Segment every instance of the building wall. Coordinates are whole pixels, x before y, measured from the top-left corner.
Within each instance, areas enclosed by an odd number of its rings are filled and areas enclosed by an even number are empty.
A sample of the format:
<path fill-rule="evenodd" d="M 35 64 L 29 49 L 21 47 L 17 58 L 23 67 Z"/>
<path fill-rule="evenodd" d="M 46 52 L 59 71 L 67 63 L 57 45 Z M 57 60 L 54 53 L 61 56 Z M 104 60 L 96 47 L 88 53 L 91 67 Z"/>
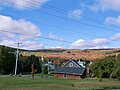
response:
<path fill-rule="evenodd" d="M 67 75 L 67 78 L 74 79 L 80 79 L 82 77 L 79 75 Z"/>
<path fill-rule="evenodd" d="M 55 74 L 53 75 L 57 78 L 63 78 L 64 74 Z"/>
<path fill-rule="evenodd" d="M 82 76 L 78 75 L 66 74 L 67 75 L 63 74 L 54 74 L 56 78 L 63 78 L 76 79 L 81 79 L 81 77 Z"/>
<path fill-rule="evenodd" d="M 67 63 L 64 67 L 80 67 L 80 66 L 76 64 L 77 63 L 70 61 L 72 62 Z M 73 64 L 73 66 L 70 65 Z"/>

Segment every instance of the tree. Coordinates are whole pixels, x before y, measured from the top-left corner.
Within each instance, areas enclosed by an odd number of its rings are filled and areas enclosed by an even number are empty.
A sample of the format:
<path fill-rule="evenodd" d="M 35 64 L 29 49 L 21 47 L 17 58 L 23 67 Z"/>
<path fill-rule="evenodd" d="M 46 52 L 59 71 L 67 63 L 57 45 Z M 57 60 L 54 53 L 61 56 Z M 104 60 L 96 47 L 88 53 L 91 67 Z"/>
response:
<path fill-rule="evenodd" d="M 43 74 L 48 74 L 48 66 L 44 66 L 43 69 Z"/>
<path fill-rule="evenodd" d="M 95 60 L 91 66 L 90 65 L 91 76 L 102 78 L 102 77 L 105 78 L 111 77 L 110 76 L 113 71 L 115 64 L 115 58 L 113 57 L 105 57 L 107 58 Z"/>
<path fill-rule="evenodd" d="M 111 76 L 113 78 L 119 79 L 120 81 L 120 54 L 118 54 L 115 58 L 115 64 L 114 69 Z"/>
<path fill-rule="evenodd" d="M 30 55 L 32 56 L 24 57 L 20 57 L 20 60 L 18 62 L 18 69 L 19 67 L 18 71 L 21 72 L 31 72 L 31 65 L 33 64 L 36 69 L 37 69 L 37 73 L 41 73 L 41 61 L 40 63 L 39 58 L 34 55 Z"/>
<path fill-rule="evenodd" d="M 0 73 L 3 74 L 9 74 L 14 72 L 15 62 L 15 55 L 7 52 L 14 52 L 15 50 L 9 47 L 3 46 L 1 46 L 0 51 Z"/>

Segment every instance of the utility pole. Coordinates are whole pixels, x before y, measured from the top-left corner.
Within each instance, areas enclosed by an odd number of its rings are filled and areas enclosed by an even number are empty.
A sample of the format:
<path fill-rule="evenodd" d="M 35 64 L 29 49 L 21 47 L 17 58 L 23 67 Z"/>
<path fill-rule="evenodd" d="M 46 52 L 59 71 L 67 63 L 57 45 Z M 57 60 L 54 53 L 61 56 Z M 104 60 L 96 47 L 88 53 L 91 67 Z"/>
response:
<path fill-rule="evenodd" d="M 15 54 L 16 55 L 16 59 L 15 70 L 15 75 L 16 77 L 17 69 L 17 65 L 19 53 L 19 45 L 22 43 L 14 43 L 17 44 L 17 50 Z"/>

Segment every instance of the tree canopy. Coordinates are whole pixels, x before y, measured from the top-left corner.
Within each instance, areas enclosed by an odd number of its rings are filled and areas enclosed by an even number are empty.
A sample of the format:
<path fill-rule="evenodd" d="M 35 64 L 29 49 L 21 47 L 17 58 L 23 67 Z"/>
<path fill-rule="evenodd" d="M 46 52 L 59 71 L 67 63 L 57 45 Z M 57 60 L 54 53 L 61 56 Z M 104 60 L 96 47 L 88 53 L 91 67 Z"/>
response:
<path fill-rule="evenodd" d="M 0 73 L 3 74 L 9 74 L 14 72 L 15 64 L 15 55 L 12 53 L 8 53 L 11 52 L 15 52 L 15 50 L 11 48 L 3 46 L 0 48 Z"/>
<path fill-rule="evenodd" d="M 93 64 L 91 64 L 90 69 L 92 78 L 93 77 L 98 77 L 102 78 L 100 77 L 106 78 L 110 77 L 115 78 L 119 78 L 120 76 L 120 53 L 118 56 L 112 57 L 106 57 L 103 59 L 98 59 L 93 62 Z"/>

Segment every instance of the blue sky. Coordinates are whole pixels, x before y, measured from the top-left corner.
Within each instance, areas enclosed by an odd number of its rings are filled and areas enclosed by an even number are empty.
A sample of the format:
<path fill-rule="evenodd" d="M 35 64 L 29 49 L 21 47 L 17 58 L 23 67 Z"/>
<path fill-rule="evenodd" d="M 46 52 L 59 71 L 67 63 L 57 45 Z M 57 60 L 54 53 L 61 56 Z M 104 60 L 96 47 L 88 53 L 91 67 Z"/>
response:
<path fill-rule="evenodd" d="M 22 44 L 20 48 L 27 49 L 35 49 L 54 48 L 60 48 L 77 49 L 108 48 L 119 48 L 120 44 L 120 14 L 120 1 L 118 0 L 0 0 L 0 45 L 5 45 L 7 46 L 16 47 L 15 42 L 21 42 Z M 44 39 L 44 38 L 48 38 L 49 39 Z M 53 39 L 55 40 L 50 40 Z M 54 41 L 57 40 L 59 41 Z"/>

